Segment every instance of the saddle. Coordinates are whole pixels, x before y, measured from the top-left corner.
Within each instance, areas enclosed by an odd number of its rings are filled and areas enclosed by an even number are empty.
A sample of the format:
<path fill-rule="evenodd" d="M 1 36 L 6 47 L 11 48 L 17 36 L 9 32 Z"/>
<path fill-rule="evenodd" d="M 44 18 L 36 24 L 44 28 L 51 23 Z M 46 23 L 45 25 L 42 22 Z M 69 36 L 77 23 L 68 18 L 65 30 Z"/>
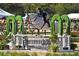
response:
<path fill-rule="evenodd" d="M 37 14 L 38 17 L 43 17 L 43 15 L 41 14 Z"/>

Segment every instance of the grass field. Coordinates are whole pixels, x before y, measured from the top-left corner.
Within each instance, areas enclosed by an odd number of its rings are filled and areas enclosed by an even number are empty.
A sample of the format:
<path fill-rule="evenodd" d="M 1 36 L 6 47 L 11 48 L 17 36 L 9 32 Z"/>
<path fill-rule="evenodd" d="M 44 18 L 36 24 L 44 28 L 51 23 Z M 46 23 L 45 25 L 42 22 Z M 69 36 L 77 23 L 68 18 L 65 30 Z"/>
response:
<path fill-rule="evenodd" d="M 0 56 L 79 56 L 79 52 L 0 52 Z"/>

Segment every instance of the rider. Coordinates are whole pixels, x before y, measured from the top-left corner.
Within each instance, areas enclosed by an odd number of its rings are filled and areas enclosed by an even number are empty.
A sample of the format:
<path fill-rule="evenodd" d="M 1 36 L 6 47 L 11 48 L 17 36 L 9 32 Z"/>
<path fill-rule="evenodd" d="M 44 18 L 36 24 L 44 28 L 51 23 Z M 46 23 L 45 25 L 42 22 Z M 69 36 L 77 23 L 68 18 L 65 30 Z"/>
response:
<path fill-rule="evenodd" d="M 43 26 L 47 23 L 50 28 L 50 26 L 49 21 L 46 19 L 47 15 L 47 13 L 40 8 L 38 8 L 38 15 L 41 15 L 43 17 L 44 23 L 42 27 L 43 29 Z"/>
<path fill-rule="evenodd" d="M 40 8 L 38 8 L 37 12 L 39 16 L 43 16 L 43 10 Z"/>

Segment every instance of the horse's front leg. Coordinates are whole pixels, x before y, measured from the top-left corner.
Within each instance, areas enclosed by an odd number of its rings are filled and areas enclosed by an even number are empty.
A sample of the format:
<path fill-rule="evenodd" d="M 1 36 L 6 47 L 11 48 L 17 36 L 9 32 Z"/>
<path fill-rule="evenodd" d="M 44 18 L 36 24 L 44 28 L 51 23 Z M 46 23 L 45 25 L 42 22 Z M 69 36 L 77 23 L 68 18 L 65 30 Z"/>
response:
<path fill-rule="evenodd" d="M 36 21 L 37 17 L 36 17 L 34 21 Z"/>

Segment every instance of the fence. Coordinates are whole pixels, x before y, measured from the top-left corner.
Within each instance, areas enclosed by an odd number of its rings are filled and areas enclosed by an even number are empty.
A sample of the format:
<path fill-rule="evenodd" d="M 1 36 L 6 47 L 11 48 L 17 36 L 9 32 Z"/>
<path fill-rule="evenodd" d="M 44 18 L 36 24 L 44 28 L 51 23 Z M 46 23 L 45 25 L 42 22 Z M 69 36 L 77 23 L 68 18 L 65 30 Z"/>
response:
<path fill-rule="evenodd" d="M 31 35 L 33 36 L 28 35 L 30 36 L 26 35 L 24 35 L 18 34 L 20 35 L 15 35 L 15 38 L 14 36 L 12 41 L 15 42 L 12 44 L 15 44 L 17 46 L 22 46 L 24 48 L 22 49 L 27 48 L 33 49 L 31 48 L 40 49 L 46 49 L 47 51 L 49 44 L 50 46 L 51 42 L 48 37 L 49 36 L 39 36 L 41 35 L 37 36 L 33 35 L 35 36 Z"/>

